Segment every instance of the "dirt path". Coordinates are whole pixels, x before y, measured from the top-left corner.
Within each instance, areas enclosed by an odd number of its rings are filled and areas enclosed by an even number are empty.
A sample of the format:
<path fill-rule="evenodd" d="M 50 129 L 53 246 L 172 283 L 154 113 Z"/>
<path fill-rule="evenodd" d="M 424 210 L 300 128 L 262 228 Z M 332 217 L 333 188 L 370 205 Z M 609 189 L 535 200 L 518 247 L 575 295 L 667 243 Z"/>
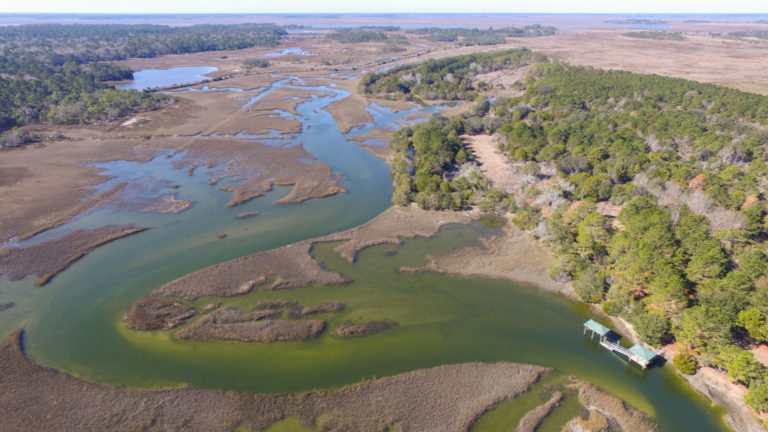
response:
<path fill-rule="evenodd" d="M 472 136 L 462 136 L 462 140 L 466 143 L 467 147 L 471 150 L 479 164 L 481 172 L 493 182 L 496 187 L 505 192 L 512 193 L 519 191 L 520 187 L 524 180 L 524 175 L 513 170 L 507 158 L 502 154 L 494 137 L 489 135 L 474 135 Z"/>

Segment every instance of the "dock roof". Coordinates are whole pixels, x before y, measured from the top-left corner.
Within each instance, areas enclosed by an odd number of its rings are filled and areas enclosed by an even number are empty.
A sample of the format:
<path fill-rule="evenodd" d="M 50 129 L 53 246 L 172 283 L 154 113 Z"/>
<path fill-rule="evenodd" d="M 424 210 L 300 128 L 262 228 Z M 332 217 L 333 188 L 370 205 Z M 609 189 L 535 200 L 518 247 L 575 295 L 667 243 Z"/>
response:
<path fill-rule="evenodd" d="M 610 332 L 610 328 L 609 328 L 591 319 L 584 323 L 584 326 L 596 333 L 602 336 L 604 336 Z"/>
<path fill-rule="evenodd" d="M 636 344 L 630 348 L 629 347 L 629 351 L 638 356 L 649 362 L 654 359 L 657 355 L 657 353 L 641 344 Z"/>

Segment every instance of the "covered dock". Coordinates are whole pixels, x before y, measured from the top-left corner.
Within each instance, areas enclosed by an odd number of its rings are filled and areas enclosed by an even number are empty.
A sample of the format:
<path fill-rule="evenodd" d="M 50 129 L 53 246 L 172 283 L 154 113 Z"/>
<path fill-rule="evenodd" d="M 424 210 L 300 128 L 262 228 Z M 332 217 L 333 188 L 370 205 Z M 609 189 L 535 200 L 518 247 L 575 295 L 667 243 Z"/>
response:
<path fill-rule="evenodd" d="M 649 348 L 641 344 L 636 344 L 629 348 L 625 348 L 618 344 L 620 337 L 616 334 L 608 327 L 594 320 L 591 319 L 584 323 L 584 335 L 587 331 L 591 332 L 590 337 L 599 336 L 599 344 L 608 350 L 617 353 L 640 365 L 644 369 L 648 367 L 658 355 Z M 616 335 L 613 338 L 609 335 Z"/>

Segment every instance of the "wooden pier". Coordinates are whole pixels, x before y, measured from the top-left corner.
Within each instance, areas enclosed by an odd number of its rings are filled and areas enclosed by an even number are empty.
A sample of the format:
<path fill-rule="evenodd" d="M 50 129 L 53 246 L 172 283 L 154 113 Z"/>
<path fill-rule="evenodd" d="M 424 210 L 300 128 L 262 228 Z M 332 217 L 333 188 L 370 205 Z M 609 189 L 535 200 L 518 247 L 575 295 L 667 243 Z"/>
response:
<path fill-rule="evenodd" d="M 584 323 L 584 335 L 589 329 L 591 338 L 597 335 L 600 337 L 599 342 L 601 346 L 610 351 L 619 354 L 640 365 L 644 369 L 648 367 L 658 355 L 654 351 L 640 344 L 636 344 L 629 348 L 623 347 L 617 343 L 620 339 L 611 329 L 591 319 Z M 611 338 L 610 335 L 616 335 L 616 338 Z"/>

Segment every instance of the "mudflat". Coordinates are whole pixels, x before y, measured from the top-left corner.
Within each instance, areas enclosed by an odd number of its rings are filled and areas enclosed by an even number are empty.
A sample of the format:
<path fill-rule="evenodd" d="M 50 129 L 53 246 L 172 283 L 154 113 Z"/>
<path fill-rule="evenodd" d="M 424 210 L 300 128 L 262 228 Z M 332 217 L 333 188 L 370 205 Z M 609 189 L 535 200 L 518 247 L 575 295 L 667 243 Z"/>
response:
<path fill-rule="evenodd" d="M 71 232 L 59 238 L 26 247 L 10 247 L 0 249 L 0 275 L 5 275 L 11 280 L 21 279 L 34 273 L 38 278 L 36 284 L 40 286 L 45 285 L 57 274 L 95 248 L 116 240 L 145 230 L 145 228 L 139 228 L 131 226 L 106 226 L 91 230 L 80 230 Z"/>

